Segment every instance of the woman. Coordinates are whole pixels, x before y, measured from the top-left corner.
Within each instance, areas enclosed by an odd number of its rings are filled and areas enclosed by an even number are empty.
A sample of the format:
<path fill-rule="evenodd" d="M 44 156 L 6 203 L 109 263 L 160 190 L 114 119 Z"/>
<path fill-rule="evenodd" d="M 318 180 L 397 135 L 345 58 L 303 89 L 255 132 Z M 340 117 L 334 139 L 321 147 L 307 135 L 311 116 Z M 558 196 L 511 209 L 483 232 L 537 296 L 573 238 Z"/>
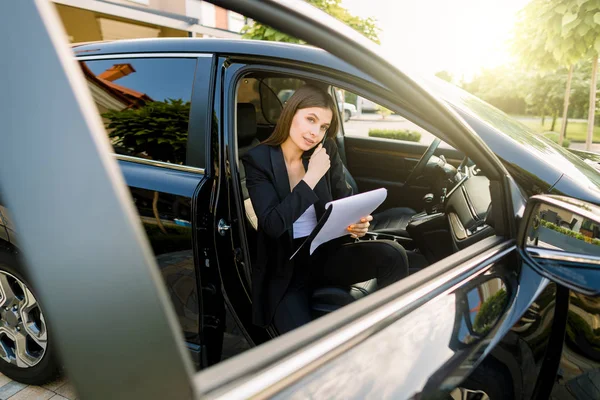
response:
<path fill-rule="evenodd" d="M 290 260 L 291 256 L 313 229 L 324 212 L 326 202 L 352 195 L 352 190 L 345 180 L 342 164 L 334 140 L 338 127 L 338 119 L 335 102 L 325 91 L 313 86 L 304 86 L 296 91 L 285 105 L 272 135 L 265 141 L 247 153 L 242 159 L 246 170 L 246 183 L 258 220 L 258 252 L 252 275 L 253 285 L 253 322 L 261 327 L 273 323 L 281 334 L 311 321 L 309 299 L 313 287 L 327 285 L 349 285 L 377 277 L 379 288 L 384 287 L 408 275 L 408 261 L 404 249 L 394 241 L 354 241 L 366 234 L 372 217 L 366 216 L 347 228 L 350 235 L 321 245 L 311 256 L 306 245 Z"/>

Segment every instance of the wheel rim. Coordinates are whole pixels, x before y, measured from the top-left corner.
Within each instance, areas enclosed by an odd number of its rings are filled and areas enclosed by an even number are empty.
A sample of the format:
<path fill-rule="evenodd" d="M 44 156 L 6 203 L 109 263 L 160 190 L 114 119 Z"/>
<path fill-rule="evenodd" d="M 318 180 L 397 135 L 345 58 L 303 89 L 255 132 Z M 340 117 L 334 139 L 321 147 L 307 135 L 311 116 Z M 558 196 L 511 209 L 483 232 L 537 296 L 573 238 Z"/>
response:
<path fill-rule="evenodd" d="M 0 358 L 9 363 L 21 368 L 28 368 L 37 365 L 43 358 L 47 349 L 47 330 L 45 320 L 37 301 L 29 289 L 20 279 L 9 273 L 0 270 Z"/>

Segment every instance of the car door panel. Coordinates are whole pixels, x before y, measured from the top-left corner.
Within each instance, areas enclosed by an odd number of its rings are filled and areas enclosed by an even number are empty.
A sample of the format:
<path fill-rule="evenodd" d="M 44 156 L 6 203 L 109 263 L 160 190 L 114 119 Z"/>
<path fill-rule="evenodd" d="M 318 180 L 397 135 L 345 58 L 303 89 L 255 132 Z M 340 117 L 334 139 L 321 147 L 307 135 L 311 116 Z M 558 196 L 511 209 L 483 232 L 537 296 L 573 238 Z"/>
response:
<path fill-rule="evenodd" d="M 423 208 L 422 197 L 431 190 L 424 181 L 422 185 L 407 188 L 404 185 L 405 180 L 429 145 L 404 141 L 395 141 L 387 139 L 368 137 L 344 136 L 344 142 L 347 167 L 357 183 L 359 191 L 363 192 L 382 187 L 388 188 L 388 196 L 381 209 L 404 206 L 419 210 Z M 441 146 L 436 151 L 436 155 L 444 155 L 449 162 L 458 165 L 463 156 L 456 149 Z"/>
<path fill-rule="evenodd" d="M 278 394 L 277 398 L 389 398 L 438 397 L 446 390 L 451 389 L 467 375 L 481 361 L 494 345 L 490 340 L 498 326 L 505 325 L 510 329 L 511 321 L 507 321 L 507 311 L 515 302 L 518 283 L 515 272 L 516 260 L 515 247 L 508 247 L 490 259 L 461 278 L 459 283 L 437 295 L 424 296 L 427 300 L 376 334 L 364 340 L 360 344 L 319 369 L 319 373 L 314 373 Z"/>
<path fill-rule="evenodd" d="M 278 387 L 270 396 L 284 398 L 407 398 L 420 394 L 428 398 L 451 390 L 480 365 L 486 366 L 498 364 L 497 360 L 484 362 L 500 342 L 496 337 L 503 338 L 520 319 L 521 315 L 539 294 L 539 290 L 532 290 L 521 293 L 518 255 L 514 244 L 491 237 L 454 255 L 405 280 L 411 289 L 400 296 L 381 302 L 376 301 L 393 290 L 393 286 L 346 307 L 340 315 L 347 322 L 329 336 L 307 339 L 297 357 L 285 358 L 297 367 L 300 359 L 307 363 L 303 368 L 302 377 L 292 379 L 293 383 L 285 388 Z M 269 366 L 276 362 L 271 359 L 286 350 L 273 347 L 285 343 L 278 339 L 276 343 L 268 343 L 264 350 L 271 355 L 263 360 Z M 352 322 L 348 321 L 348 314 L 374 303 L 380 305 Z M 257 380 L 235 387 L 240 390 L 247 390 L 257 382 L 263 382 L 262 372 L 256 373 L 261 364 L 254 364 L 253 376 Z M 216 379 L 204 387 L 215 389 L 219 386 L 218 367 L 204 378 Z M 304 359 L 310 354 L 314 358 L 313 345 L 318 348 L 329 348 L 323 354 L 324 358 Z M 268 376 L 276 375 L 288 366 L 284 364 L 269 370 Z M 243 353 L 238 362 L 241 369 L 251 359 Z M 299 329 L 295 336 L 299 337 L 309 332 L 308 327 Z M 531 357 L 526 354 L 522 363 L 532 363 Z M 346 338 L 335 346 L 328 341 L 340 340 L 341 336 Z M 318 329 L 315 321 L 311 330 L 314 336 Z M 512 378 L 506 374 L 506 381 L 512 382 Z M 243 391 L 248 397 L 253 392 Z M 506 390 L 515 391 L 510 385 Z M 249 377 L 240 377 L 244 382 Z M 522 298 L 517 301 L 516 293 Z"/>
<path fill-rule="evenodd" d="M 154 253 L 161 275 L 169 293 L 170 299 L 175 309 L 186 340 L 192 343 L 200 344 L 200 326 L 198 284 L 193 247 L 193 233 L 192 226 L 193 220 L 192 203 L 195 193 L 205 176 L 201 173 L 178 171 L 168 168 L 146 165 L 136 162 L 119 160 L 119 165 L 128 185 L 142 224 Z"/>

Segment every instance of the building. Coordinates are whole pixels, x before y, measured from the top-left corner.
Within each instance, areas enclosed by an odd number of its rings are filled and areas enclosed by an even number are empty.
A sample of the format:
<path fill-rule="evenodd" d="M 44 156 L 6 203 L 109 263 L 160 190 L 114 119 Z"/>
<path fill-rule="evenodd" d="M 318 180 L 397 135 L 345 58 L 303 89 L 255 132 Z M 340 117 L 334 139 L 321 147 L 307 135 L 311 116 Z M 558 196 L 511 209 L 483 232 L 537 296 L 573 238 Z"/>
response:
<path fill-rule="evenodd" d="M 52 0 L 63 23 L 70 41 L 74 43 L 104 40 L 165 37 L 210 37 L 237 38 L 241 36 L 240 32 L 245 23 L 245 18 L 241 15 L 200 0 Z"/>

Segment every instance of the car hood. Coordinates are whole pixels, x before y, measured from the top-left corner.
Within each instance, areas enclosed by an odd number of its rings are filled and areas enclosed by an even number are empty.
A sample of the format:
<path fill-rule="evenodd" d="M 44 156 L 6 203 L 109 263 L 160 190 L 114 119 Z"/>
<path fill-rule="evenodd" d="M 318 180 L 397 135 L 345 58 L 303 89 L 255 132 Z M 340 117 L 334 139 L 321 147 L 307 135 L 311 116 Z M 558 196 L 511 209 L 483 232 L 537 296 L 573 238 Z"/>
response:
<path fill-rule="evenodd" d="M 543 167 L 543 171 L 539 171 L 539 175 L 546 176 L 550 187 L 555 186 L 558 181 L 565 177 L 573 184 L 589 191 L 586 196 L 586 190 L 565 194 L 579 197 L 584 200 L 596 203 L 600 200 L 600 173 L 592 166 L 576 155 L 541 135 L 536 133 L 528 127 L 475 96 L 449 83 L 441 80 L 428 78 L 419 82 L 456 109 L 481 137 L 492 150 L 504 161 L 523 170 L 532 172 L 533 164 L 538 168 Z M 473 119 L 486 125 L 488 129 L 484 129 L 473 126 Z"/>

